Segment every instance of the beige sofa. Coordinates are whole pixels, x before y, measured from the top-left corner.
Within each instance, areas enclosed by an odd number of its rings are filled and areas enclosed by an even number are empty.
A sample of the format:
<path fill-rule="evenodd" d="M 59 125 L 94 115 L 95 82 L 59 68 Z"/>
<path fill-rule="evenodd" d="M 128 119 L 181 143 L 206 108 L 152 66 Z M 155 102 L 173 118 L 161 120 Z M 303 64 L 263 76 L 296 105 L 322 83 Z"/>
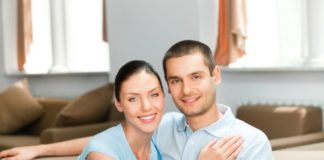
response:
<path fill-rule="evenodd" d="M 37 100 L 42 106 L 44 110 L 42 117 L 31 124 L 18 131 L 14 133 L 8 134 L 0 134 L 0 150 L 6 149 L 19 146 L 34 145 L 45 143 L 49 143 L 61 141 L 76 138 L 88 136 L 93 135 L 107 128 L 115 125 L 124 119 L 123 114 L 119 113 L 114 107 L 110 107 L 109 112 L 106 113 L 106 117 L 102 121 L 94 123 L 84 124 L 71 126 L 57 127 L 55 126 L 54 122 L 60 112 L 71 100 L 56 99 L 50 98 L 36 98 Z"/>
<path fill-rule="evenodd" d="M 324 141 L 324 133 L 322 130 L 323 121 L 322 114 L 322 108 L 315 106 L 274 105 L 255 104 L 251 105 L 244 105 L 238 108 L 236 117 L 252 125 L 261 130 L 267 135 L 270 140 L 273 150 L 275 150 L 292 147 L 315 143 Z"/>

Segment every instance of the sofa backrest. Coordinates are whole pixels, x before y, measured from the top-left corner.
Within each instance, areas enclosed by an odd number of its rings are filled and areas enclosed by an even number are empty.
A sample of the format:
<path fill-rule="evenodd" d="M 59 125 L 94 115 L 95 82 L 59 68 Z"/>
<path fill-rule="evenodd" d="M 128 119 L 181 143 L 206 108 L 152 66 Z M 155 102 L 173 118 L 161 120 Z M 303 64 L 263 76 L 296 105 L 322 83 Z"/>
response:
<path fill-rule="evenodd" d="M 42 105 L 45 112 L 43 116 L 38 120 L 31 124 L 27 126 L 22 131 L 32 135 L 36 135 L 39 136 L 43 130 L 48 128 L 52 127 L 53 123 L 53 122 L 56 118 L 57 115 L 60 111 L 62 109 L 72 100 L 63 99 L 59 99 L 42 97 L 36 97 L 37 101 Z"/>
<path fill-rule="evenodd" d="M 123 121 L 125 118 L 123 113 L 118 111 L 114 104 L 115 103 L 111 103 L 110 109 L 109 110 L 106 116 L 106 117 L 105 121 L 110 122 L 119 121 Z"/>
<path fill-rule="evenodd" d="M 280 138 L 293 136 L 322 131 L 322 125 L 323 121 L 322 114 L 322 110 L 320 107 L 312 106 L 299 106 L 277 105 L 261 105 L 255 104 L 253 105 L 244 105 L 238 108 L 237 113 L 237 118 L 242 120 L 263 131 L 268 137 L 270 139 Z"/>

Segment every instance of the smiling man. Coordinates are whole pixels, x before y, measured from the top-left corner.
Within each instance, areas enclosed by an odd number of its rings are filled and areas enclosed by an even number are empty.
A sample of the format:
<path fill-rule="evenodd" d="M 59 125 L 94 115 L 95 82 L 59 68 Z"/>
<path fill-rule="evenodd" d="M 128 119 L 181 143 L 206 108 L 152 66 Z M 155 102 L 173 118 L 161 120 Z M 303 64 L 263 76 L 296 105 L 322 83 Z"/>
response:
<path fill-rule="evenodd" d="M 168 85 L 168 89 L 176 106 L 184 114 L 178 113 L 167 113 L 164 117 L 154 137 L 161 151 L 164 159 L 181 159 L 189 160 L 198 158 L 200 149 L 204 147 L 210 141 L 216 139 L 221 139 L 230 135 L 240 135 L 244 138 L 243 149 L 236 159 L 251 160 L 272 160 L 272 154 L 271 146 L 265 134 L 261 131 L 240 120 L 236 119 L 227 105 L 216 104 L 216 88 L 221 82 L 221 77 L 220 68 L 216 66 L 209 47 L 200 42 L 191 40 L 186 40 L 177 43 L 170 48 L 164 56 L 163 63 L 164 75 Z"/>

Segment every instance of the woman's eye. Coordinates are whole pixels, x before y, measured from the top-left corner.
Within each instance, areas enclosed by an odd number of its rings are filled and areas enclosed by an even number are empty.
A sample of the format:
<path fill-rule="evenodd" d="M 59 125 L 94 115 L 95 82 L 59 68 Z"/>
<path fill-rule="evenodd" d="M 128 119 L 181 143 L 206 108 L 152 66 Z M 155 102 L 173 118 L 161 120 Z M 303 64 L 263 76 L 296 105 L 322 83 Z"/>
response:
<path fill-rule="evenodd" d="M 134 97 L 132 97 L 127 100 L 130 102 L 135 102 L 136 100 L 136 98 Z"/>
<path fill-rule="evenodd" d="M 154 93 L 150 95 L 153 97 L 158 97 L 159 95 L 159 93 Z"/>

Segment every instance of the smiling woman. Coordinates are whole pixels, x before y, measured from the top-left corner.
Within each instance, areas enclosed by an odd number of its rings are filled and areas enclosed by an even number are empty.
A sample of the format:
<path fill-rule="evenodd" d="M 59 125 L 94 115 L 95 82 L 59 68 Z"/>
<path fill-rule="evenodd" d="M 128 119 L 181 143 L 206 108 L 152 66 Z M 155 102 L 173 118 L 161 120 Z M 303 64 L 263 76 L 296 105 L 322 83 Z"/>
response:
<path fill-rule="evenodd" d="M 3 41 L 5 49 L 5 66 L 7 73 L 38 73 L 61 72 L 65 73 L 74 72 L 105 72 L 109 71 L 109 51 L 106 32 L 105 7 L 103 0 L 98 1 L 84 0 L 55 1 L 47 0 L 19 0 L 15 1 L 9 0 L 3 0 L 1 5 L 3 12 L 1 13 L 2 19 L 4 38 L 7 41 Z M 18 41 L 18 45 L 14 42 Z"/>
<path fill-rule="evenodd" d="M 130 61 L 120 68 L 115 79 L 115 104 L 118 110 L 124 113 L 125 117 L 125 122 L 114 127 L 106 130 L 94 136 L 87 146 L 84 149 L 79 158 L 80 160 L 89 159 L 87 160 L 96 159 L 151 159 L 158 160 L 162 159 L 160 152 L 157 147 L 155 142 L 151 138 L 155 130 L 158 126 L 163 115 L 164 105 L 164 94 L 160 78 L 151 65 L 144 61 Z"/>

